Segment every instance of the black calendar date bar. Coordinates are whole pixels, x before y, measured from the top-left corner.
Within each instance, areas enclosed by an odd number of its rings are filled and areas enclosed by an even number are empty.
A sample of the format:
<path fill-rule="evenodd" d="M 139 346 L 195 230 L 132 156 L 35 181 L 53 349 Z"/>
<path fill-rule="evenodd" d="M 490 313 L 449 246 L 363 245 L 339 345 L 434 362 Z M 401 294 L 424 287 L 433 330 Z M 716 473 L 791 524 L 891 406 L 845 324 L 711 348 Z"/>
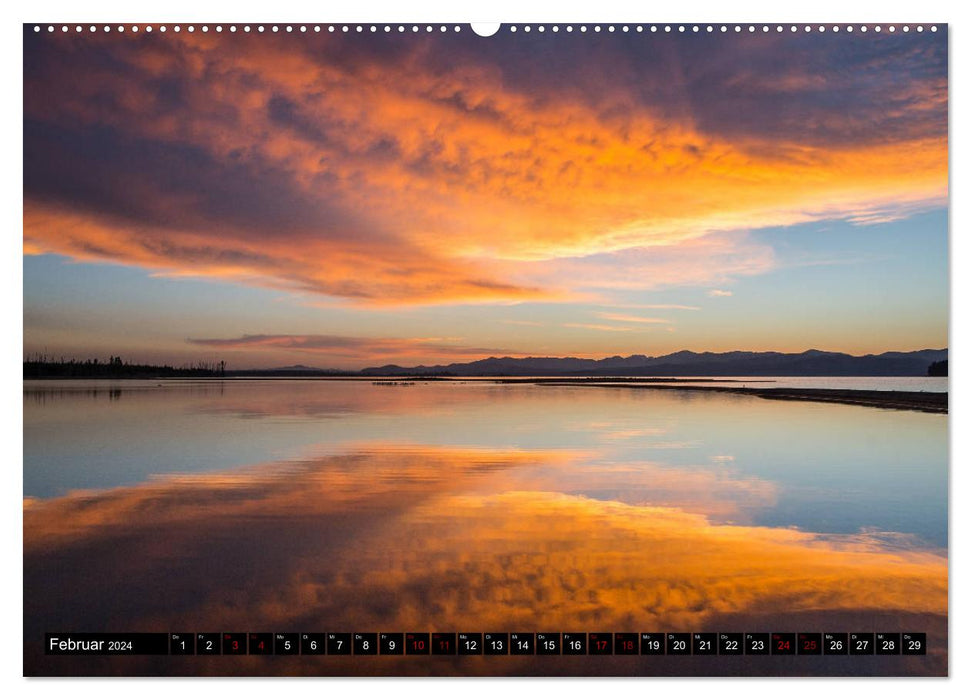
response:
<path fill-rule="evenodd" d="M 926 655 L 926 633 L 907 632 L 803 633 L 612 633 L 608 632 L 474 633 L 435 632 L 385 633 L 308 633 L 180 632 L 176 633 L 46 633 L 44 642 L 46 655 L 294 655 L 345 656 L 432 655 L 436 656 L 501 655 L 543 655 L 548 656 L 603 655 L 729 656 L 737 655 L 808 656 Z"/>

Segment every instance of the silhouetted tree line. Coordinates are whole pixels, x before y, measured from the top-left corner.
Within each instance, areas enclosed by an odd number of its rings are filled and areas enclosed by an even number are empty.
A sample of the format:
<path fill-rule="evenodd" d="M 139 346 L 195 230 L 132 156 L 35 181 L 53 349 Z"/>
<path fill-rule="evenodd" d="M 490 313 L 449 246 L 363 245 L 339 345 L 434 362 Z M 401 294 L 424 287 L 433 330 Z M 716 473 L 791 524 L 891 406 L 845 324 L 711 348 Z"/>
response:
<path fill-rule="evenodd" d="M 927 371 L 928 376 L 944 377 L 948 376 L 948 361 L 945 360 L 932 362 Z"/>
<path fill-rule="evenodd" d="M 36 354 L 25 359 L 23 363 L 23 378 L 147 378 L 170 377 L 222 377 L 226 375 L 225 361 L 213 362 L 203 361 L 178 367 L 167 365 L 134 364 L 123 360 L 120 356 L 112 356 L 105 362 L 97 358 L 81 360 L 50 357 L 45 354 Z"/>

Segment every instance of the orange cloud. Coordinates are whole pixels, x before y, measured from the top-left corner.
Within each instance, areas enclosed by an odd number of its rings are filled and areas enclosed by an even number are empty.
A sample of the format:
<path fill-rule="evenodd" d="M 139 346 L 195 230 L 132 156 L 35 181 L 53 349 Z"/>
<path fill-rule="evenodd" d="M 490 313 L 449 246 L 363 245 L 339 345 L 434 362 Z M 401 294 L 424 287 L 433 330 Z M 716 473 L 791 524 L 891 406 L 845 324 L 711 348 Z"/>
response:
<path fill-rule="evenodd" d="M 80 259 L 115 260 L 173 274 L 209 276 L 318 293 L 370 304 L 545 300 L 570 299 L 587 288 L 707 283 L 711 277 L 697 261 L 714 256 L 721 275 L 759 274 L 773 264 L 763 250 L 744 241 L 745 230 L 840 218 L 866 223 L 947 203 L 947 135 L 932 130 L 897 128 L 941 113 L 940 85 L 908 86 L 908 101 L 895 116 L 893 138 L 885 141 L 801 141 L 795 133 L 764 138 L 705 130 L 697 120 L 639 104 L 631 85 L 605 82 L 600 105 L 571 90 L 513 89 L 497 64 L 459 53 L 450 64 L 432 66 L 432 44 L 337 51 L 332 38 L 318 37 L 323 54 L 272 37 L 182 35 L 158 41 L 111 36 L 57 37 L 45 49 L 54 68 L 25 81 L 25 117 L 38 127 L 26 136 L 24 253 L 56 252 Z M 74 142 L 60 157 L 46 149 L 53 138 L 83 139 L 88 130 L 111 142 L 86 173 L 88 154 Z M 655 261 L 654 274 L 645 277 L 638 266 L 603 267 L 586 259 L 614 252 Z M 783 93 L 822 89 L 794 74 L 776 86 Z M 95 191 L 80 199 L 72 175 Z M 133 169 L 126 154 L 143 153 L 143 167 Z M 113 63 L 89 57 L 92 48 L 110 53 Z M 683 260 L 663 262 L 674 251 L 684 252 Z"/>

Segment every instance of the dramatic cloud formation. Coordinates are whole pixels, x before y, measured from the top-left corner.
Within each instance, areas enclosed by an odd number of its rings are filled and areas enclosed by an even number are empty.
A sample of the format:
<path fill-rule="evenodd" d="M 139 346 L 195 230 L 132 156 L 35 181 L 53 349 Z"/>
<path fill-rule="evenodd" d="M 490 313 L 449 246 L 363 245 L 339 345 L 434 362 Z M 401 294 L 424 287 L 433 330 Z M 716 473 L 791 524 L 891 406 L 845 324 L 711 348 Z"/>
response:
<path fill-rule="evenodd" d="M 467 33 L 427 36 L 90 34 L 25 34 L 24 251 L 138 265 L 168 275 L 203 276 L 324 295 L 371 305 L 590 299 L 609 289 L 648 289 L 671 285 L 710 285 L 773 268 L 772 250 L 746 235 L 751 229 L 836 218 L 865 223 L 895 219 L 947 201 L 946 35 L 850 36 L 528 36 L 504 34 L 482 43 Z"/>

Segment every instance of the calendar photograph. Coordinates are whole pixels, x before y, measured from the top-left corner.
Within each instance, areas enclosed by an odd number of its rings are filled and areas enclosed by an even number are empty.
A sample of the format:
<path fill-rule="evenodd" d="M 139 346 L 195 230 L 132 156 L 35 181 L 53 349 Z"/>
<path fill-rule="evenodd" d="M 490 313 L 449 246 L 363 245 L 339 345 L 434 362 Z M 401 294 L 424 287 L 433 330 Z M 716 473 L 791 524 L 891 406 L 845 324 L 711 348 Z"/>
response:
<path fill-rule="evenodd" d="M 949 315 L 948 24 L 358 24 L 23 24 L 23 676 L 877 677 L 948 676 Z"/>

